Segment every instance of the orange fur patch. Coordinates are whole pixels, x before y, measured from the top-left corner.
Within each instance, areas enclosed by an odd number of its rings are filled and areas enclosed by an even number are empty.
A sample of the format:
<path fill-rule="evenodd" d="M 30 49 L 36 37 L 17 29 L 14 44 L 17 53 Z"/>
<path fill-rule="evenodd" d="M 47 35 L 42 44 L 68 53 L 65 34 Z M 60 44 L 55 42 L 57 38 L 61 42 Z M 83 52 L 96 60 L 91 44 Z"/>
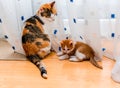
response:
<path fill-rule="evenodd" d="M 87 58 L 91 58 L 90 57 L 94 58 L 95 54 L 94 56 L 94 52 L 92 48 L 86 44 L 85 44 L 81 42 L 77 42 L 75 47 L 77 47 L 75 48 L 79 50 L 78 51 L 86 55 Z"/>
<path fill-rule="evenodd" d="M 45 4 L 40 7 L 42 8 L 46 8 L 51 9 L 51 4 Z"/>
<path fill-rule="evenodd" d="M 26 30 L 24 27 L 23 34 L 24 35 L 26 34 L 29 33 L 29 30 Z"/>
<path fill-rule="evenodd" d="M 25 51 L 26 55 L 26 56 L 31 55 L 37 54 L 36 53 L 40 50 L 39 49 L 34 43 L 27 43 L 22 45 L 24 46 L 23 47 Z"/>
<path fill-rule="evenodd" d="M 56 15 L 57 13 L 55 6 L 51 7 L 51 4 L 53 3 L 49 3 L 42 5 L 39 9 L 37 13 L 38 16 L 43 8 L 46 8 L 53 11 L 51 12 Z"/>

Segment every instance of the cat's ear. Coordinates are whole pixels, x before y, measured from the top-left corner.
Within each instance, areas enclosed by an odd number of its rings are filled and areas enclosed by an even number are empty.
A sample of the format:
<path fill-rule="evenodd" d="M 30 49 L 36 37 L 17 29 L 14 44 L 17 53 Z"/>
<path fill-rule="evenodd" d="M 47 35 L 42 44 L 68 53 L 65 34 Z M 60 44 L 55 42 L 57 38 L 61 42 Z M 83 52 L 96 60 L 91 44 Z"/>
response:
<path fill-rule="evenodd" d="M 36 14 L 37 14 L 39 17 L 40 13 L 44 12 L 44 8 L 40 7 Z"/>
<path fill-rule="evenodd" d="M 61 46 L 65 45 L 64 44 L 64 40 L 61 40 L 60 43 Z"/>
<path fill-rule="evenodd" d="M 55 3 L 55 1 L 54 1 L 50 3 L 51 7 L 52 9 Z"/>
<path fill-rule="evenodd" d="M 63 45 L 63 41 L 64 40 L 60 41 L 60 45 L 62 46 Z"/>
<path fill-rule="evenodd" d="M 39 10 L 40 12 L 44 12 L 44 8 L 41 7 Z"/>
<path fill-rule="evenodd" d="M 69 43 L 72 47 L 73 45 L 73 41 L 71 39 Z"/>

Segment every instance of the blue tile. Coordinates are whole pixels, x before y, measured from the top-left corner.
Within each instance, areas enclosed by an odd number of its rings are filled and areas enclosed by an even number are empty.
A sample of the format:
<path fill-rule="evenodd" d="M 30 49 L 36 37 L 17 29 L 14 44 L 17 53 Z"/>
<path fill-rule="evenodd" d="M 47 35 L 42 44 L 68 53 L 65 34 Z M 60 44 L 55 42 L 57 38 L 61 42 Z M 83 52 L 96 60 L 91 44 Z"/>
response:
<path fill-rule="evenodd" d="M 64 28 L 65 32 L 67 29 L 68 28 Z"/>
<path fill-rule="evenodd" d="M 73 17 L 73 22 L 76 23 L 76 19 L 74 18 Z"/>
<path fill-rule="evenodd" d="M 55 29 L 54 32 L 54 34 L 57 34 L 57 29 Z"/>
<path fill-rule="evenodd" d="M 24 21 L 24 16 L 21 16 L 21 21 Z"/>
<path fill-rule="evenodd" d="M 115 33 L 111 33 L 111 37 L 114 38 L 115 37 Z"/>
<path fill-rule="evenodd" d="M 8 36 L 6 35 L 3 36 L 7 39 L 8 39 Z"/>
<path fill-rule="evenodd" d="M 68 37 L 65 38 L 68 39 Z"/>
<path fill-rule="evenodd" d="M 75 0 L 71 0 L 69 1 L 73 3 L 74 1 Z"/>
<path fill-rule="evenodd" d="M 102 48 L 102 51 L 105 51 L 106 49 L 107 48 Z"/>
<path fill-rule="evenodd" d="M 59 51 L 61 51 L 61 47 L 59 47 Z"/>
<path fill-rule="evenodd" d="M 81 36 L 80 37 L 83 41 L 83 37 Z"/>
<path fill-rule="evenodd" d="M 115 14 L 111 14 L 111 18 L 114 19 L 115 18 Z"/>
<path fill-rule="evenodd" d="M 0 19 L 0 23 L 2 23 L 2 19 Z"/>
<path fill-rule="evenodd" d="M 12 46 L 13 50 L 15 50 L 15 48 L 16 47 Z"/>

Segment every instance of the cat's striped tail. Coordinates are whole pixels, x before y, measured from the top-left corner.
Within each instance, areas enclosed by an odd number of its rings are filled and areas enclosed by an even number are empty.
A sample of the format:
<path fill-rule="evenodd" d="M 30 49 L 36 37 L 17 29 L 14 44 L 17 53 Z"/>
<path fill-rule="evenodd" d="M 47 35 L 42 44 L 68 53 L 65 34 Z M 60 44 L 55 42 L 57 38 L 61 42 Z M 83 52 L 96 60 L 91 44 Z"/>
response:
<path fill-rule="evenodd" d="M 39 69 L 41 73 L 41 76 L 46 79 L 47 79 L 47 71 L 44 64 L 40 61 L 41 62 L 37 62 L 36 64 Z"/>
<path fill-rule="evenodd" d="M 39 56 L 35 55 L 31 55 L 26 57 L 34 64 L 38 67 L 41 73 L 41 76 L 46 79 L 47 79 L 47 71 L 44 64 L 41 60 Z"/>

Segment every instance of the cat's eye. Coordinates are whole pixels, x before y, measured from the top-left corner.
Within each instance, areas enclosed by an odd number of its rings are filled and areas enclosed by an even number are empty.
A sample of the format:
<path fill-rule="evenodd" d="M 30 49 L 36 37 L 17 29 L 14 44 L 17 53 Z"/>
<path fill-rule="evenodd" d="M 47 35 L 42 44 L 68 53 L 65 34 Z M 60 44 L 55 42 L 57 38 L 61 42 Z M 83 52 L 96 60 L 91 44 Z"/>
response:
<path fill-rule="evenodd" d="M 69 50 L 71 49 L 66 49 Z"/>
<path fill-rule="evenodd" d="M 64 48 L 63 50 L 65 50 Z"/>

